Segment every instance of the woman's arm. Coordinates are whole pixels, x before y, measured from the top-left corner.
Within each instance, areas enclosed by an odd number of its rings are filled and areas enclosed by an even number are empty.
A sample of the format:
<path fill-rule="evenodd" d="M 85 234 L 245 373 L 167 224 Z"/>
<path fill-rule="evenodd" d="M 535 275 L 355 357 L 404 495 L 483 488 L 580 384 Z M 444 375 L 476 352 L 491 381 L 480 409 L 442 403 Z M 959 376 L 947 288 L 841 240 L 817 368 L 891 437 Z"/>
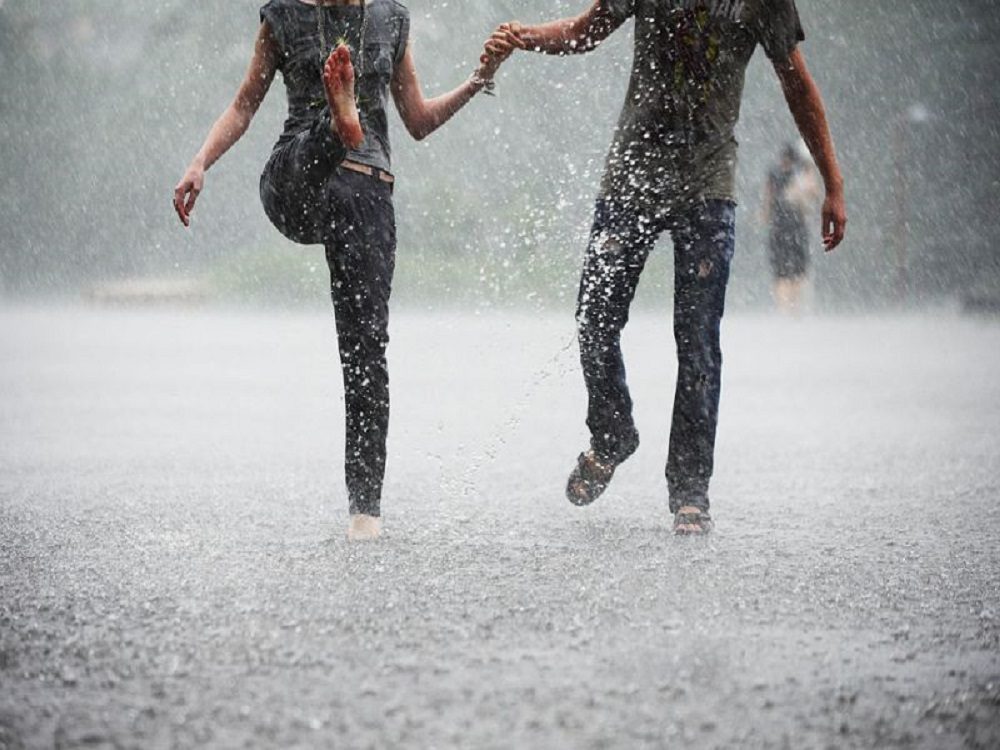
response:
<path fill-rule="evenodd" d="M 822 233 L 825 247 L 829 251 L 837 247 L 843 240 L 847 222 L 843 180 L 826 116 L 824 104 L 819 89 L 807 68 L 803 53 L 796 48 L 785 62 L 773 64 L 789 108 L 801 134 L 820 172 L 826 188 L 826 195 L 822 212 Z"/>
<path fill-rule="evenodd" d="M 505 39 L 505 35 L 498 32 L 486 42 L 486 51 L 481 59 L 481 64 L 475 75 L 452 91 L 431 99 L 425 98 L 416 70 L 411 44 L 408 43 L 401 63 L 395 70 L 392 81 L 392 92 L 397 109 L 406 128 L 413 138 L 419 141 L 425 138 L 443 125 L 461 109 L 492 80 L 499 67 L 515 49 L 515 44 Z"/>
<path fill-rule="evenodd" d="M 577 16 L 533 26 L 524 26 L 516 22 L 505 25 L 523 44 L 526 49 L 544 53 L 558 55 L 579 54 L 592 51 L 623 24 L 606 10 L 604 0 L 595 0 L 592 6 Z"/>
<path fill-rule="evenodd" d="M 262 23 L 256 39 L 254 53 L 247 73 L 233 101 L 213 125 L 203 144 L 175 189 L 174 198 L 174 207 L 181 221 L 186 227 L 190 225 L 190 215 L 203 188 L 205 172 L 243 136 L 268 91 L 277 70 L 278 50 L 267 24 Z"/>

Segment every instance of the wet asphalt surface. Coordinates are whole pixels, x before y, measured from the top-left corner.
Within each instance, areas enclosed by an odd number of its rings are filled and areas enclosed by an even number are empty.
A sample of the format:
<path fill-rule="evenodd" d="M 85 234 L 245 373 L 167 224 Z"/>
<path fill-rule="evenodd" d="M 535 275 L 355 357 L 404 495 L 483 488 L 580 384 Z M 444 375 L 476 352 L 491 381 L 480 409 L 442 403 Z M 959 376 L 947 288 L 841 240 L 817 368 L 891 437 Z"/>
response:
<path fill-rule="evenodd" d="M 561 497 L 564 478 L 585 441 L 584 394 L 571 343 L 572 316 L 397 314 L 391 348 L 393 420 L 385 501 L 386 537 L 375 545 L 350 546 L 344 538 L 346 502 L 340 466 L 342 413 L 331 315 L 17 308 L 0 311 L 0 748 L 100 747 L 733 748 L 997 748 L 1000 733 L 1000 321 L 936 316 L 788 320 L 734 314 L 725 325 L 726 370 L 713 507 L 719 530 L 707 541 L 671 537 L 662 476 L 673 382 L 669 319 L 648 313 L 634 320 L 625 341 L 643 445 L 595 507 L 576 510 Z"/>

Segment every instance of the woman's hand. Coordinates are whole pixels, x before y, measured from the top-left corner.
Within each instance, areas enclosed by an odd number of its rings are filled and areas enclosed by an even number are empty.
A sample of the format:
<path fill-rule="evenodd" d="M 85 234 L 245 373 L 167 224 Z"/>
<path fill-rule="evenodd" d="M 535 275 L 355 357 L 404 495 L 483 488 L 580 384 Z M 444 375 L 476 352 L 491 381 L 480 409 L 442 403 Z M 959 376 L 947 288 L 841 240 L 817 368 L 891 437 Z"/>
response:
<path fill-rule="evenodd" d="M 481 66 L 478 72 L 481 77 L 488 80 L 493 78 L 500 67 L 517 49 L 526 49 L 526 45 L 520 37 L 520 24 L 516 22 L 501 24 L 484 44 L 484 52 L 480 59 Z"/>
<path fill-rule="evenodd" d="M 173 203 L 178 216 L 185 227 L 190 227 L 190 216 L 195 206 L 196 201 L 203 188 L 205 169 L 197 164 L 191 164 L 175 189 Z"/>

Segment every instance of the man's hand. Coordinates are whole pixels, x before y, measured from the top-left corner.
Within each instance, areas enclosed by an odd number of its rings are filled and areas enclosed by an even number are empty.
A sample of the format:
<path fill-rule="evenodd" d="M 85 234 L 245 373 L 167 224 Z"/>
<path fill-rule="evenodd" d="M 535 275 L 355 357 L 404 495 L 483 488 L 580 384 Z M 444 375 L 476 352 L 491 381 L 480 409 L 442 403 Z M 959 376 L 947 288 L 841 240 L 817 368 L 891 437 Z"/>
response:
<path fill-rule="evenodd" d="M 846 207 L 843 190 L 828 191 L 822 209 L 822 232 L 824 246 L 827 252 L 833 251 L 844 239 L 847 222 Z"/>
<path fill-rule="evenodd" d="M 520 31 L 521 25 L 517 22 L 511 22 L 498 27 L 484 45 L 484 52 L 480 59 L 481 64 L 479 75 L 486 79 L 492 79 L 501 65 L 518 49 L 526 49 L 526 45 L 520 37 Z"/>
<path fill-rule="evenodd" d="M 205 170 L 197 164 L 192 164 L 188 169 L 175 189 L 173 203 L 178 216 L 185 227 L 190 227 L 190 216 L 195 206 L 196 201 L 203 188 Z"/>

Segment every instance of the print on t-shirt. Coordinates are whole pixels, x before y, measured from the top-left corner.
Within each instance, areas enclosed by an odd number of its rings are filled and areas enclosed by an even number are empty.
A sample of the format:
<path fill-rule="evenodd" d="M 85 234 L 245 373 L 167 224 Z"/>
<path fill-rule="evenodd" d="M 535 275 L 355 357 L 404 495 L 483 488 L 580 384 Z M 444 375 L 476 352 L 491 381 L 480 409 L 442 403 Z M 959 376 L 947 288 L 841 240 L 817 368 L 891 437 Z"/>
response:
<path fill-rule="evenodd" d="M 744 5 L 743 1 L 719 0 L 676 0 L 660 4 L 659 9 L 663 16 L 660 28 L 665 29 L 669 37 L 666 43 L 659 46 L 663 58 L 660 62 L 670 74 L 671 85 L 665 95 L 676 110 L 695 107 L 706 102 L 718 84 L 717 67 L 726 50 L 726 41 L 734 32 L 746 30 L 738 29 Z"/>

